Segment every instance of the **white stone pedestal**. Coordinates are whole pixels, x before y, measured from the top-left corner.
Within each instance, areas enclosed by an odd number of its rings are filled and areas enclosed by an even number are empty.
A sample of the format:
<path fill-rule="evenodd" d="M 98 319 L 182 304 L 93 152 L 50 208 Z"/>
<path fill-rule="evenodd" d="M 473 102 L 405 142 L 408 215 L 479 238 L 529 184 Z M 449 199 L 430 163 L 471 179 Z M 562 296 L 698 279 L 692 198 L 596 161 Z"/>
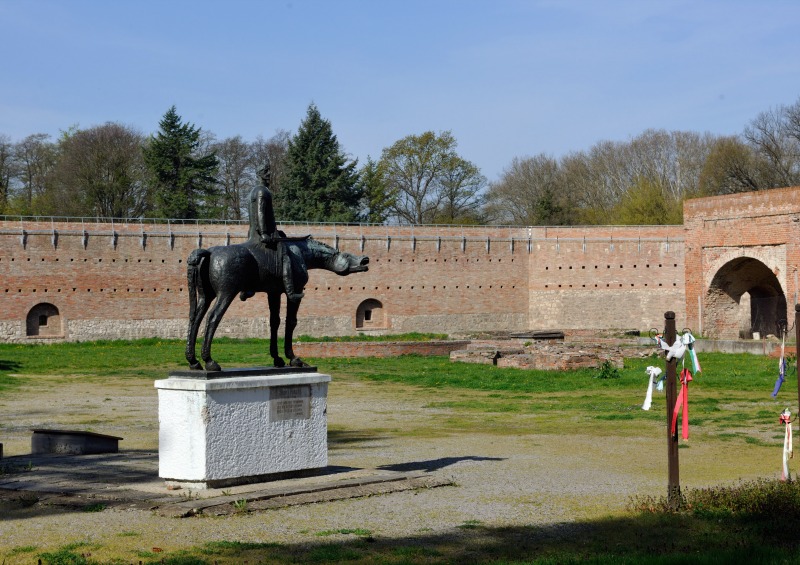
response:
<path fill-rule="evenodd" d="M 327 466 L 327 390 L 331 377 L 311 370 L 258 368 L 226 370 L 215 372 L 193 371 L 173 371 L 168 379 L 155 381 L 159 400 L 159 476 L 170 482 L 197 488 L 213 488 L 269 480 Z"/>

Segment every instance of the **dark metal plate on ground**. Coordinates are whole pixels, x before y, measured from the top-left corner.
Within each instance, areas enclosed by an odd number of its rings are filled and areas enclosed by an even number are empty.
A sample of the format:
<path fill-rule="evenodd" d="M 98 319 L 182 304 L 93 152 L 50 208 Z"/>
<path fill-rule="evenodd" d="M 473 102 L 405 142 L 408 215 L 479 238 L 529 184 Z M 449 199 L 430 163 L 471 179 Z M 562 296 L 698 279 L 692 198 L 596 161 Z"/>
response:
<path fill-rule="evenodd" d="M 33 434 L 31 440 L 31 454 L 40 454 L 85 455 L 91 454 L 114 453 L 118 452 L 118 441 L 124 438 L 84 431 L 43 429 L 32 429 Z"/>
<path fill-rule="evenodd" d="M 560 331 L 534 331 L 532 332 L 512 333 L 509 337 L 520 339 L 549 340 L 564 340 L 565 336 L 564 332 Z"/>

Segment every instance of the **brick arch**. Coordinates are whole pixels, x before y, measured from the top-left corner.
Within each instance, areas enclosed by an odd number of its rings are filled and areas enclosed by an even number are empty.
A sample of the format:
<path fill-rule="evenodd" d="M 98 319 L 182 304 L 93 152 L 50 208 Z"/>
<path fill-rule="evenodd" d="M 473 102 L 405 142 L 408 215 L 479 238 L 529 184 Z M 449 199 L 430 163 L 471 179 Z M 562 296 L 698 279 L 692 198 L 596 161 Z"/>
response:
<path fill-rule="evenodd" d="M 714 275 L 706 293 L 706 304 L 703 326 L 708 337 L 723 339 L 736 339 L 740 337 L 751 337 L 752 332 L 759 332 L 762 336 L 778 333 L 777 327 L 778 321 L 786 319 L 787 305 L 785 294 L 777 277 L 762 261 L 748 257 L 739 257 L 729 261 L 720 267 Z"/>
<path fill-rule="evenodd" d="M 356 314 L 356 330 L 382 329 L 386 328 L 386 313 L 382 303 L 378 300 L 373 298 L 362 301 L 358 306 Z"/>
<path fill-rule="evenodd" d="M 60 313 L 57 307 L 49 303 L 39 303 L 30 309 L 26 317 L 26 335 L 30 337 L 45 336 L 59 337 L 63 335 L 62 321 Z"/>

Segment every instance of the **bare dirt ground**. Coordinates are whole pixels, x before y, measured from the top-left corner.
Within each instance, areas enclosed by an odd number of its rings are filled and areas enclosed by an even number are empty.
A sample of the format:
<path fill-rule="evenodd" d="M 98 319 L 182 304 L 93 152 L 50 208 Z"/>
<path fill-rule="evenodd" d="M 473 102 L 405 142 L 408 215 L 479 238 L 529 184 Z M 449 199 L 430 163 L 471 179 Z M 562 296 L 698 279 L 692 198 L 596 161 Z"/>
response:
<path fill-rule="evenodd" d="M 157 547 L 169 552 L 213 541 L 269 542 L 300 544 L 320 542 L 319 532 L 367 530 L 376 538 L 459 537 L 471 523 L 491 527 L 568 524 L 621 513 L 633 495 L 666 493 L 666 445 L 664 427 L 648 427 L 638 435 L 600 436 L 579 421 L 567 420 L 561 433 L 537 433 L 537 415 L 493 414 L 494 426 L 469 426 L 476 413 L 462 414 L 456 409 L 430 408 L 429 403 L 450 397 L 477 398 L 486 393 L 421 389 L 335 378 L 329 393 L 329 464 L 358 468 L 424 472 L 451 480 L 454 485 L 218 517 L 166 518 L 147 510 L 116 507 L 88 513 L 53 506 L 0 503 L 0 556 L 8 563 L 30 563 L 30 556 L 14 553 L 20 548 L 32 546 L 47 552 L 71 543 L 94 543 L 96 559 L 133 555 Z M 157 396 L 151 382 L 110 378 L 101 382 L 87 382 L 85 378 L 42 378 L 0 397 L 0 437 L 7 457 L 30 453 L 30 428 L 85 429 L 123 437 L 120 450 L 157 452 L 158 432 Z M 704 442 L 700 439 L 681 451 L 682 479 L 685 486 L 700 486 L 773 475 L 778 469 L 778 454 L 763 447 L 746 445 L 734 452 L 722 442 Z"/>

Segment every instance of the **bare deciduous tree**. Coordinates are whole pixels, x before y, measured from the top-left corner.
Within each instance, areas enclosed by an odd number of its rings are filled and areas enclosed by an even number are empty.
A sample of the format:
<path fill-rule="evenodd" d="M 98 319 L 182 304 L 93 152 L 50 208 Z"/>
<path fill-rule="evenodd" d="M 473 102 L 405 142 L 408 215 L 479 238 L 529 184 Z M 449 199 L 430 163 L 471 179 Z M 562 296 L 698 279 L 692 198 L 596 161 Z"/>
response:
<path fill-rule="evenodd" d="M 266 140 L 260 135 L 253 144 L 253 165 L 255 172 L 267 162 L 270 162 L 270 190 L 275 194 L 279 194 L 286 177 L 287 171 L 287 155 L 290 136 L 289 132 L 285 130 L 278 130 L 272 137 Z"/>
<path fill-rule="evenodd" d="M 24 214 L 43 212 L 38 207 L 37 199 L 43 196 L 47 189 L 48 178 L 55 164 L 57 154 L 56 147 L 50 140 L 50 135 L 40 133 L 28 136 L 15 145 L 15 159 L 17 166 L 19 187 L 17 211 Z"/>
<path fill-rule="evenodd" d="M 519 225 L 563 225 L 572 223 L 570 196 L 564 185 L 564 176 L 557 160 L 543 153 L 532 157 L 513 159 L 511 165 L 504 170 L 499 181 L 491 184 L 487 197 L 487 212 L 496 223 Z"/>
<path fill-rule="evenodd" d="M 771 188 L 789 186 L 800 184 L 800 99 L 793 106 L 783 106 L 760 113 L 744 130 L 744 138 L 769 164 L 771 172 L 768 179 L 763 179 L 768 186 L 763 186 L 759 188 Z"/>
<path fill-rule="evenodd" d="M 655 130 L 647 130 L 632 140 L 629 147 L 629 161 L 632 165 L 630 183 L 635 183 L 637 179 L 641 178 L 658 185 L 665 193 L 665 198 L 678 202 L 691 195 L 697 194 L 700 173 L 715 140 L 710 134 L 701 135 L 694 132 Z"/>
<path fill-rule="evenodd" d="M 103 125 L 68 133 L 61 139 L 59 157 L 53 172 L 53 180 L 46 200 L 51 213 L 62 215 L 91 216 L 102 218 L 139 218 L 151 208 L 151 195 L 148 189 L 147 172 L 142 153 L 142 147 L 145 138 L 141 133 L 129 127 L 110 122 Z"/>
<path fill-rule="evenodd" d="M 481 211 L 485 198 L 482 193 L 486 185 L 486 179 L 480 172 L 477 166 L 457 156 L 444 172 L 440 181 L 441 189 L 441 203 L 438 211 L 434 219 L 434 223 L 451 224 L 481 223 L 482 219 Z"/>
<path fill-rule="evenodd" d="M 220 206 L 222 219 L 241 220 L 246 209 L 245 198 L 256 181 L 254 162 L 254 146 L 242 140 L 241 136 L 236 136 L 211 145 L 211 151 L 216 153 L 219 163 L 219 168 L 217 178 L 219 184 L 222 201 Z"/>
<path fill-rule="evenodd" d="M 14 145 L 9 137 L 0 133 L 0 214 L 5 213 L 8 208 L 12 179 L 16 176 L 14 162 Z"/>

